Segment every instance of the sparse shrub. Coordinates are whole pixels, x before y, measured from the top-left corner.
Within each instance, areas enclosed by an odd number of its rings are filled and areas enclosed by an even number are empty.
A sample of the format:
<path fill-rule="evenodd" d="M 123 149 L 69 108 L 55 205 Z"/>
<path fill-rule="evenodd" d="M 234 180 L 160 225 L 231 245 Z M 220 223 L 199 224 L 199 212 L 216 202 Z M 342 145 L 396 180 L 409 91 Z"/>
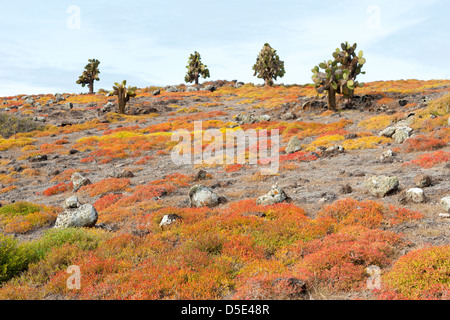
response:
<path fill-rule="evenodd" d="M 446 146 L 447 142 L 444 140 L 426 135 L 417 135 L 417 136 L 409 138 L 402 144 L 400 150 L 407 153 L 412 152 L 425 151 L 429 151 L 441 148 Z"/>
<path fill-rule="evenodd" d="M 101 195 L 105 195 L 109 193 L 114 193 L 126 190 L 131 183 L 132 182 L 128 179 L 107 178 L 95 183 L 80 188 L 80 191 L 85 192 L 91 197 L 93 197 Z"/>
<path fill-rule="evenodd" d="M 43 195 L 47 196 L 51 196 L 59 194 L 72 190 L 73 186 L 73 184 L 72 182 L 66 183 L 63 182 L 55 186 L 49 188 L 43 191 Z"/>
<path fill-rule="evenodd" d="M 0 113 L 0 134 L 5 140 L 19 133 L 25 133 L 34 131 L 43 128 L 38 123 L 29 118 L 18 117 L 4 113 Z"/>
<path fill-rule="evenodd" d="M 24 202 L 19 202 L 6 205 L 0 208 L 0 226 L 5 233 L 25 233 L 36 228 L 45 226 L 55 221 L 60 209 Z"/>
<path fill-rule="evenodd" d="M 431 168 L 436 165 L 443 163 L 449 162 L 450 160 L 450 152 L 440 151 L 435 151 L 437 152 L 428 153 L 420 155 L 418 158 L 411 161 L 403 164 L 404 165 L 416 165 L 426 169 Z"/>
<path fill-rule="evenodd" d="M 302 251 L 304 258 L 294 266 L 294 274 L 298 274 L 300 278 L 307 279 L 310 283 L 316 280 L 324 284 L 333 290 L 349 290 L 358 288 L 362 285 L 364 285 L 367 278 L 366 268 L 372 265 L 376 265 L 380 267 L 387 267 L 395 256 L 395 247 L 401 245 L 401 237 L 392 232 L 358 226 L 350 226 L 340 230 L 337 234 L 332 234 L 321 239 L 314 240 L 302 246 Z"/>

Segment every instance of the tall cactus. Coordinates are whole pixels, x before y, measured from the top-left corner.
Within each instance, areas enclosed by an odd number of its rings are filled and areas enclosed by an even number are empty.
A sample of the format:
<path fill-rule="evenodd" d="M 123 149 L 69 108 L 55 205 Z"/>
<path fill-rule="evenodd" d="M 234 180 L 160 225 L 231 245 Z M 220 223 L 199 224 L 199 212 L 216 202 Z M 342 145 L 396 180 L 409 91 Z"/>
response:
<path fill-rule="evenodd" d="M 360 74 L 366 74 L 361 70 L 366 61 L 363 57 L 363 50 L 356 54 L 356 43 L 352 46 L 346 42 L 341 44 L 341 49 L 337 48 L 333 54 L 334 60 L 325 61 L 312 69 L 313 74 L 312 79 L 318 93 L 322 93 L 326 92 L 328 96 L 328 109 L 332 110 L 336 110 L 336 94 L 341 94 L 350 99 L 353 95 L 356 87 L 363 87 L 365 83 L 359 83 L 355 78 Z M 326 72 L 320 72 L 321 68 Z"/>
<path fill-rule="evenodd" d="M 98 76 L 100 72 L 98 67 L 100 63 L 100 61 L 95 59 L 89 59 L 88 62 L 89 62 L 85 67 L 85 69 L 82 74 L 76 82 L 77 84 L 81 84 L 83 88 L 87 84 L 89 89 L 89 94 L 93 94 L 94 92 L 94 81 L 98 81 L 100 80 Z"/>
<path fill-rule="evenodd" d="M 136 96 L 136 93 L 137 87 L 126 87 L 126 80 L 123 80 L 122 84 L 116 83 L 109 95 L 117 95 L 118 97 L 119 112 L 120 114 L 124 114 L 126 105 L 130 99 L 131 98 Z"/>
<path fill-rule="evenodd" d="M 258 56 L 255 64 L 252 69 L 255 71 L 253 75 L 259 78 L 264 79 L 266 86 L 273 86 L 273 80 L 275 80 L 279 77 L 283 77 L 285 75 L 284 62 L 285 61 L 281 61 L 275 49 L 274 49 L 266 42 Z"/>
<path fill-rule="evenodd" d="M 195 53 L 190 55 L 187 67 L 188 71 L 185 77 L 185 82 L 190 83 L 195 82 L 195 86 L 199 84 L 199 77 L 201 76 L 205 79 L 210 77 L 210 73 L 209 70 L 206 65 L 205 65 L 201 62 L 201 58 L 199 53 L 196 50 Z"/>

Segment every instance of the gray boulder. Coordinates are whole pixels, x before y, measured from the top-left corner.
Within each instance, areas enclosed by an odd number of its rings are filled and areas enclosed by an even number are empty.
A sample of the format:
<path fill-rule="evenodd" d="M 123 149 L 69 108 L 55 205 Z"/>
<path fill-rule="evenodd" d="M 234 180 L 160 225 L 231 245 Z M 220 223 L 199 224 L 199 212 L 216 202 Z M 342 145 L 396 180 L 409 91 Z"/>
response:
<path fill-rule="evenodd" d="M 395 176 L 391 177 L 385 176 L 372 176 L 365 181 L 364 185 L 371 195 L 378 197 L 383 197 L 397 190 L 399 186 L 399 179 Z"/>
<path fill-rule="evenodd" d="M 86 178 L 79 173 L 77 172 L 76 172 L 72 174 L 71 179 L 71 180 L 73 184 L 73 191 L 76 192 L 82 187 L 87 185 L 91 184 L 91 181 L 87 178 Z"/>
<path fill-rule="evenodd" d="M 190 189 L 189 193 L 190 203 L 191 207 L 214 207 L 220 204 L 220 199 L 218 195 L 208 187 L 201 185 L 195 185 Z"/>
<path fill-rule="evenodd" d="M 295 136 L 291 138 L 287 145 L 285 149 L 286 153 L 289 154 L 297 152 L 301 150 L 302 150 L 301 140 L 296 136 Z"/>
<path fill-rule="evenodd" d="M 68 209 L 63 213 L 58 215 L 55 225 L 55 228 L 93 228 L 98 220 L 98 214 L 96 210 L 91 204 L 85 204 L 75 209 Z"/>
<path fill-rule="evenodd" d="M 277 185 L 273 185 L 271 191 L 270 189 L 269 193 L 258 198 L 256 202 L 259 205 L 270 205 L 283 202 L 284 201 L 288 200 L 288 197 L 282 189 L 282 188 Z"/>
<path fill-rule="evenodd" d="M 446 212 L 450 213 L 450 196 L 442 198 L 440 204 L 441 202 L 442 207 Z"/>

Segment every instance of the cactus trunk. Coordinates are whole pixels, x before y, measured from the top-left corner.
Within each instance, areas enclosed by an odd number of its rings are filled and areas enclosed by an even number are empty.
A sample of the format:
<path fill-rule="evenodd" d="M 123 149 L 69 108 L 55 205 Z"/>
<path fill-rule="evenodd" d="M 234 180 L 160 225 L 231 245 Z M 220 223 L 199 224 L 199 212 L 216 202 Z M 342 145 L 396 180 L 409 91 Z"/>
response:
<path fill-rule="evenodd" d="M 89 94 L 94 94 L 94 81 L 92 80 L 88 85 L 89 90 Z"/>
<path fill-rule="evenodd" d="M 330 88 L 328 92 L 328 109 L 331 110 L 335 111 L 337 110 L 336 101 L 336 93 L 334 89 L 332 88 Z"/>

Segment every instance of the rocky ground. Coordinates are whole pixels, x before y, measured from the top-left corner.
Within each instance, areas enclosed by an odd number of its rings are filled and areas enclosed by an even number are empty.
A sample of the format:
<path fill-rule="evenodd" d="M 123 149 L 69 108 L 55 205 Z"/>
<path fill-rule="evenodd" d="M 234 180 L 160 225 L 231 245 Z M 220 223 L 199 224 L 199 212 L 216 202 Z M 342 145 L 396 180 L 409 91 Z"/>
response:
<path fill-rule="evenodd" d="M 346 150 L 329 154 L 323 153 L 316 161 L 296 163 L 297 167 L 293 170 L 281 170 L 279 174 L 256 180 L 255 175 L 261 168 L 249 165 L 235 172 L 226 172 L 222 166 L 212 167 L 195 167 L 191 165 L 178 166 L 171 161 L 170 153 L 157 156 L 144 165 L 135 165 L 136 158 L 116 159 L 108 163 L 80 163 L 90 152 L 70 151 L 78 139 L 91 136 L 101 136 L 104 130 L 89 129 L 61 135 L 57 134 L 38 138 L 36 145 L 51 144 L 63 138 L 67 141 L 62 152 L 48 153 L 46 159 L 33 160 L 29 158 L 19 160 L 25 152 L 18 148 L 1 151 L 0 156 L 6 165 L 2 165 L 0 172 L 6 174 L 13 170 L 19 173 L 27 168 L 39 170 L 39 175 L 30 177 L 22 176 L 13 183 L 16 189 L 0 195 L 2 205 L 13 202 L 24 201 L 61 207 L 67 197 L 76 194 L 70 191 L 52 196 L 44 196 L 41 192 L 55 185 L 51 180 L 59 173 L 72 168 L 84 170 L 87 178 L 94 182 L 128 171 L 132 171 L 131 186 L 145 184 L 175 172 L 188 175 L 196 174 L 201 168 L 213 177 L 201 182 L 231 203 L 248 198 L 254 199 L 266 194 L 275 183 L 281 187 L 293 203 L 305 209 L 312 218 L 324 206 L 337 200 L 350 197 L 359 200 L 374 200 L 419 211 L 425 215 L 424 219 L 384 228 L 401 233 L 413 244 L 406 251 L 425 244 L 440 245 L 450 244 L 450 218 L 438 215 L 445 212 L 440 201 L 450 193 L 450 163 L 442 163 L 428 169 L 417 166 L 403 166 L 423 152 L 397 153 L 382 157 L 387 151 L 402 146 L 393 140 L 374 149 Z M 382 107 L 375 103 L 381 96 L 369 93 L 355 98 L 350 102 L 340 101 L 340 111 L 323 114 L 326 109 L 326 100 L 315 97 L 299 97 L 297 101 L 282 104 L 272 109 L 252 109 L 252 103 L 238 103 L 245 100 L 228 94 L 232 99 L 223 99 L 216 105 L 198 108 L 200 112 L 225 111 L 225 115 L 220 115 L 213 118 L 226 122 L 234 122 L 237 114 L 269 115 L 272 121 L 333 123 L 345 118 L 354 122 L 345 129 L 354 134 L 369 131 L 357 125 L 364 119 L 384 114 L 389 115 L 403 110 L 405 103 L 414 103 L 415 107 L 408 109 L 408 117 L 414 117 L 417 110 L 423 109 L 428 101 L 437 99 L 450 91 L 447 87 L 430 92 L 426 96 L 417 93 L 405 94 L 393 93 L 388 96 L 397 103 Z M 110 97 L 100 103 L 69 103 L 65 101 L 31 108 L 27 115 L 36 118 L 45 114 L 45 125 L 67 127 L 97 119 L 106 125 L 108 130 L 131 126 L 147 127 L 151 125 L 174 121 L 170 120 L 187 114 L 173 114 L 174 109 L 170 105 L 176 103 L 180 108 L 218 101 L 216 97 L 205 94 L 196 96 L 194 92 L 180 100 L 162 100 L 160 95 L 139 96 L 131 100 L 127 112 L 135 117 L 118 122 L 109 121 L 107 115 L 116 109 L 116 101 Z M 370 176 L 397 176 L 400 187 L 384 197 L 371 195 L 365 183 Z M 416 187 L 415 178 L 421 174 L 431 177 L 431 184 L 423 189 L 426 199 L 421 203 L 405 201 L 403 191 Z M 162 206 L 189 207 L 189 187 L 183 187 L 161 199 Z M 20 240 L 28 240 L 38 238 L 51 225 L 23 234 L 15 234 Z M 99 197 L 91 198 L 84 194 L 78 194 L 80 202 L 93 204 Z M 317 137 L 308 137 L 300 142 L 308 146 Z M 440 150 L 448 152 L 450 148 L 449 144 Z M 157 151 L 149 151 L 144 155 L 155 155 Z M 121 226 L 108 226 L 113 230 L 119 230 Z M 376 135 L 380 134 L 378 129 L 371 132 Z M 286 146 L 287 141 L 282 141 L 282 147 Z M 0 112 L 10 112 L 3 108 Z"/>

